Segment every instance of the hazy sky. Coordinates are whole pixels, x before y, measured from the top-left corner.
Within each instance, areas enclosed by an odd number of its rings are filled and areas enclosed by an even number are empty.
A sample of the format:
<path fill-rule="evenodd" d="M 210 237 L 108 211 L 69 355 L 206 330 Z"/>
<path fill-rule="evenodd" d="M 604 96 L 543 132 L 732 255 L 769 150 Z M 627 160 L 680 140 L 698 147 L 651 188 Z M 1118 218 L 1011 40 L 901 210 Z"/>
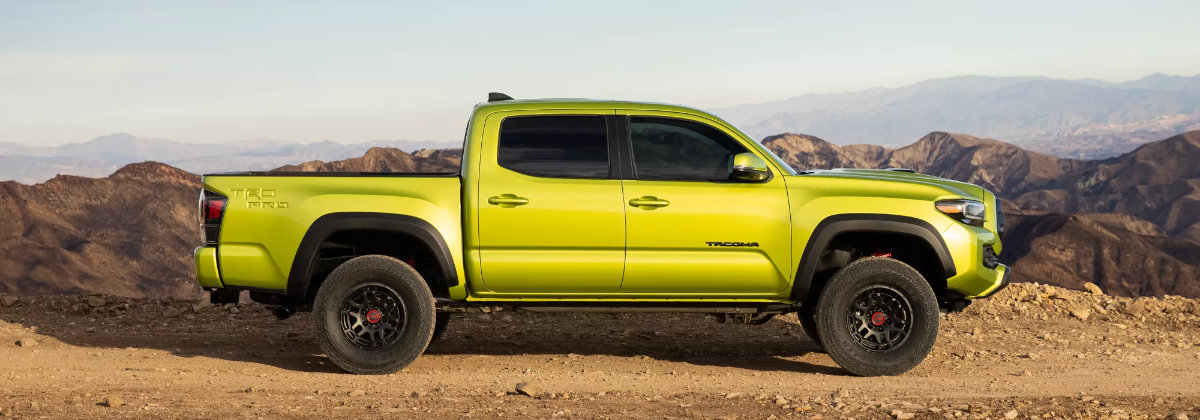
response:
<path fill-rule="evenodd" d="M 1200 73 L 1200 1 L 941 1 L 913 2 L 777 1 L 586 2 L 460 1 L 416 3 L 388 2 L 102 1 L 0 0 L 0 141 L 55 145 L 118 132 L 193 142 L 272 138 L 309 142 L 328 139 L 343 142 L 389 139 L 460 141 L 468 111 L 492 90 L 519 97 L 584 97 L 672 102 L 707 108 L 780 99 L 810 92 L 830 92 L 903 85 L 929 78 L 960 75 L 1038 75 L 1123 81 L 1158 72 L 1189 75 Z"/>

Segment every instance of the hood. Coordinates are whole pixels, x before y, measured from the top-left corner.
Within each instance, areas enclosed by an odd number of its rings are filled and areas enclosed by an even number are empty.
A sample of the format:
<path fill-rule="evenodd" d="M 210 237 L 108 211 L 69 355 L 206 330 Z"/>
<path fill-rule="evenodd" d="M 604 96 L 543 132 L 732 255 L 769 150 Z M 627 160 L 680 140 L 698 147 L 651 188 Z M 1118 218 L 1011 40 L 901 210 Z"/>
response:
<path fill-rule="evenodd" d="M 839 168 L 837 169 L 805 171 L 802 176 L 830 177 L 880 181 L 900 182 L 927 185 L 939 187 L 960 195 L 965 198 L 972 198 L 984 202 L 987 194 L 985 189 L 977 185 L 934 176 L 916 173 L 906 170 L 878 169 L 861 169 Z"/>

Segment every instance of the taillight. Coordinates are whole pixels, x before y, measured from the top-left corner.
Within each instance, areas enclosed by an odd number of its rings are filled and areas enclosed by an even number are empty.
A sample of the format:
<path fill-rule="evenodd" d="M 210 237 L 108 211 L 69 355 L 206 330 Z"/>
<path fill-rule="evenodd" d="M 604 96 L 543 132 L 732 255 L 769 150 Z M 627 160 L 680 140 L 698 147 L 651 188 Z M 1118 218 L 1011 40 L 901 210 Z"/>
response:
<path fill-rule="evenodd" d="M 211 191 L 203 190 L 200 199 L 200 208 L 202 231 L 202 239 L 205 245 L 217 245 L 220 230 L 220 226 L 223 216 L 224 210 L 228 201 L 227 197 Z"/>

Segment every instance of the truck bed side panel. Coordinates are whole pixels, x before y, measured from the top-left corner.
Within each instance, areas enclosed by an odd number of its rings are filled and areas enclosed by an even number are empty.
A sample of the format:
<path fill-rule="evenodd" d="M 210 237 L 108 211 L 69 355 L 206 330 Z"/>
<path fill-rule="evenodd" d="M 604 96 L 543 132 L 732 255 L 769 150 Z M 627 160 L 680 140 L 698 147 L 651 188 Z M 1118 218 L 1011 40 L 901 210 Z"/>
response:
<path fill-rule="evenodd" d="M 204 178 L 204 188 L 227 196 L 229 200 L 222 224 L 217 254 L 221 281 L 223 285 L 272 290 L 286 290 L 288 277 L 300 242 L 313 222 L 327 214 L 353 212 L 399 214 L 418 218 L 432 224 L 443 237 L 453 258 L 458 277 L 465 278 L 462 266 L 461 199 L 460 179 L 455 176 L 368 176 L 346 177 L 310 176 L 237 176 L 211 175 Z M 451 290 L 451 296 L 465 297 L 465 288 L 461 284 Z"/>

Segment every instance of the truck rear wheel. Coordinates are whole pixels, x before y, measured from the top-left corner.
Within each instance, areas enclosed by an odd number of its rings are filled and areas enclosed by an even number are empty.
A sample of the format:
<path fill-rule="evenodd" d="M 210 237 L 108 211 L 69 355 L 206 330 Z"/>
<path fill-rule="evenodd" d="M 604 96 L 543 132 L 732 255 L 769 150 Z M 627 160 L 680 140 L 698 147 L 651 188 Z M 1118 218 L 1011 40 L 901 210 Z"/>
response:
<path fill-rule="evenodd" d="M 338 266 L 326 279 L 319 289 L 313 306 L 315 335 L 318 343 L 333 363 L 347 372 L 359 374 L 385 374 L 394 372 L 408 365 L 425 351 L 432 338 L 436 314 L 433 296 L 426 282 L 413 268 L 399 260 L 384 256 L 372 255 L 354 258 Z"/>
<path fill-rule="evenodd" d="M 938 330 L 939 317 L 936 297 L 931 287 L 915 269 L 900 261 L 883 257 L 870 257 L 854 261 L 836 273 L 822 292 L 817 304 L 816 317 L 819 337 L 829 355 L 842 367 L 854 374 L 862 376 L 896 375 L 908 371 L 923 361 L 934 344 Z"/>

